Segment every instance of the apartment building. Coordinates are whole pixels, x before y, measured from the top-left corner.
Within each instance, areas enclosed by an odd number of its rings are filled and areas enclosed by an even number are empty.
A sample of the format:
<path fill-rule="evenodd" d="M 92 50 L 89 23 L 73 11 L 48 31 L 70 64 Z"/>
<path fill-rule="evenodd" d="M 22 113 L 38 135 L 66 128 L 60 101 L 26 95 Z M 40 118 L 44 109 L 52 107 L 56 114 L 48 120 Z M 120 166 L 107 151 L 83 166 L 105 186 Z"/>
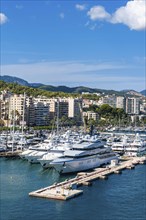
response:
<path fill-rule="evenodd" d="M 140 99 L 139 98 L 131 97 L 133 98 L 128 97 L 127 99 L 126 97 L 126 113 L 129 114 L 133 114 L 137 115 L 140 114 Z"/>
<path fill-rule="evenodd" d="M 29 116 L 27 110 L 29 106 L 28 107 L 29 103 L 29 97 L 26 97 L 25 94 L 19 94 L 21 95 L 13 94 L 15 95 L 11 95 L 9 99 L 9 116 L 10 122 L 12 125 L 12 121 L 15 120 L 15 124 L 18 125 L 22 125 L 23 122 L 23 125 L 27 124 Z"/>
<path fill-rule="evenodd" d="M 49 123 L 49 104 L 44 102 L 45 103 L 41 102 L 36 102 L 34 103 L 35 117 L 35 125 L 37 126 L 48 125 Z"/>
<path fill-rule="evenodd" d="M 40 103 L 45 103 L 49 105 L 49 120 L 52 120 L 55 116 L 56 118 L 57 110 L 57 105 L 58 107 L 57 103 L 58 101 L 57 100 L 59 99 L 55 98 L 48 98 L 43 96 L 39 96 L 36 98 L 34 98 L 34 102 L 37 103 L 37 102 Z"/>
<path fill-rule="evenodd" d="M 68 117 L 71 118 L 77 118 L 81 117 L 81 112 L 82 104 L 82 100 L 77 98 L 68 98 L 69 107 L 68 108 Z"/>
<path fill-rule="evenodd" d="M 114 95 L 108 95 L 101 97 L 98 102 L 98 105 L 101 105 L 106 104 L 110 105 L 110 106 L 115 108 L 116 106 L 116 96 Z"/>
<path fill-rule="evenodd" d="M 57 116 L 57 112 L 60 119 L 64 116 L 76 120 L 76 122 L 80 122 L 82 118 L 82 107 L 88 107 L 94 104 L 93 100 L 76 98 L 71 97 L 67 98 L 49 98 L 40 96 L 36 98 L 24 95 L 20 95 L 12 94 L 6 91 L 2 91 L 0 95 L 0 117 L 5 123 L 5 125 L 9 125 L 13 118 L 15 112 L 15 118 L 18 125 L 22 124 L 23 118 L 27 126 L 42 125 L 48 125 L 52 119 Z M 104 104 L 108 104 L 113 107 L 119 108 L 123 108 L 127 114 L 136 115 L 140 114 L 140 111 L 145 114 L 145 109 L 146 103 L 144 98 L 143 103 L 140 98 L 132 97 L 127 97 L 111 95 L 107 95 L 100 98 L 99 102 L 95 104 L 101 105 Z M 91 112 L 84 113 L 88 119 L 93 118 L 91 119 L 97 120 L 99 116 L 95 113 Z"/>
<path fill-rule="evenodd" d="M 35 104 L 34 102 L 35 108 L 35 123 L 36 125 L 40 125 L 41 123 L 45 125 L 46 124 L 46 120 L 45 122 L 44 119 L 40 119 L 44 117 L 44 114 L 47 118 L 47 123 L 48 122 L 58 115 L 60 119 L 64 116 L 71 118 L 77 119 L 77 117 L 79 121 L 81 119 L 80 108 L 81 100 L 77 98 L 76 99 L 72 98 L 60 98 L 56 99 L 54 98 L 50 99 L 42 98 L 43 97 L 35 99 Z"/>
<path fill-rule="evenodd" d="M 126 110 L 126 98 L 123 96 L 117 96 L 116 99 L 116 108 L 121 108 L 125 110 Z"/>
<path fill-rule="evenodd" d="M 32 97 L 26 97 L 25 103 L 26 105 L 26 123 L 28 126 L 32 126 L 35 125 L 35 113 L 34 98 Z"/>
<path fill-rule="evenodd" d="M 58 105 L 56 110 L 60 111 L 59 112 L 59 118 L 62 118 L 64 116 L 68 117 L 68 112 L 69 104 L 68 99 L 64 98 L 66 99 L 59 99 L 58 101 Z"/>
<path fill-rule="evenodd" d="M 11 93 L 5 90 L 3 91 L 1 91 L 0 98 L 0 120 L 1 118 L 6 126 L 8 124 L 9 112 L 9 99 L 11 95 Z"/>
<path fill-rule="evenodd" d="M 55 116 L 56 118 L 57 113 L 58 103 L 57 99 L 52 98 L 54 99 L 49 99 L 48 102 L 50 107 L 49 114 L 50 120 L 52 120 Z"/>

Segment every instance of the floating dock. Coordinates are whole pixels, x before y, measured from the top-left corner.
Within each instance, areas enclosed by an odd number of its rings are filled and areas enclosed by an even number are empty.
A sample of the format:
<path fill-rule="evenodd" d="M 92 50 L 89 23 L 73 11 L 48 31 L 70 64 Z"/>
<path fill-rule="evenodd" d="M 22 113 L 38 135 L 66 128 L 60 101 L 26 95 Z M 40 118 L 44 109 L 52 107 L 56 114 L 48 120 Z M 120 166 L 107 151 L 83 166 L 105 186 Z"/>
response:
<path fill-rule="evenodd" d="M 67 200 L 75 197 L 78 196 L 83 193 L 83 190 L 79 190 L 77 189 L 78 187 L 83 185 L 86 186 L 92 185 L 92 181 L 96 180 L 97 179 L 106 179 L 109 177 L 107 176 L 114 173 L 120 174 L 122 169 L 132 169 L 138 164 L 142 164 L 146 162 L 146 156 L 142 156 L 144 157 L 136 157 L 128 159 L 127 161 L 121 162 L 114 166 L 110 166 L 110 165 L 104 168 L 97 168 L 93 170 L 95 171 L 89 172 L 82 172 L 78 173 L 76 177 L 65 181 L 64 182 L 56 183 L 54 185 L 34 191 L 29 193 L 29 196 L 38 197 L 49 199 L 63 200 Z"/>

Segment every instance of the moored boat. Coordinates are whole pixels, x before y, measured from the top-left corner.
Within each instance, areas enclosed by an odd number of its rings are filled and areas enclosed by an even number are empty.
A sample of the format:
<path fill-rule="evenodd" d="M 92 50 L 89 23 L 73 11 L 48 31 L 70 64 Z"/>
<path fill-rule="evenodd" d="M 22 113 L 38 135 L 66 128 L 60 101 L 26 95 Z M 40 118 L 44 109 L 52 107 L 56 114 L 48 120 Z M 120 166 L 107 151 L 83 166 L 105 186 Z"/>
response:
<path fill-rule="evenodd" d="M 64 152 L 64 156 L 54 160 L 50 163 L 59 173 L 69 173 L 92 169 L 111 162 L 111 160 L 115 159 L 119 159 L 118 158 L 117 154 L 112 151 L 110 147 L 104 147 L 104 145 L 100 141 L 96 143 L 87 143 L 75 144 L 71 150 L 68 150 Z"/>

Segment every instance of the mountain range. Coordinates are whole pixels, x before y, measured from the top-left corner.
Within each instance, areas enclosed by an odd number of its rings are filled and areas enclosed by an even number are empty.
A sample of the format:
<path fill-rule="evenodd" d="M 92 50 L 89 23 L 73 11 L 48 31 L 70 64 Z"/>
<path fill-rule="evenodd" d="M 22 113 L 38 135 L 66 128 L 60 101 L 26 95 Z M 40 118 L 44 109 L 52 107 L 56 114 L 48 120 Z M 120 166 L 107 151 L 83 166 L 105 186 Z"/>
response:
<path fill-rule="evenodd" d="M 58 86 L 46 85 L 39 83 L 30 83 L 25 80 L 20 78 L 7 75 L 3 75 L 5 76 L 0 76 L 0 80 L 4 81 L 8 83 L 16 83 L 20 85 L 25 86 L 42 89 L 44 90 L 56 92 L 74 93 L 80 93 L 84 92 L 95 93 L 114 94 L 125 95 L 134 95 L 138 96 L 145 95 L 146 97 L 146 90 L 141 90 L 143 91 L 139 92 L 132 90 L 126 90 L 118 91 L 112 90 L 98 89 L 81 86 L 76 87 Z"/>

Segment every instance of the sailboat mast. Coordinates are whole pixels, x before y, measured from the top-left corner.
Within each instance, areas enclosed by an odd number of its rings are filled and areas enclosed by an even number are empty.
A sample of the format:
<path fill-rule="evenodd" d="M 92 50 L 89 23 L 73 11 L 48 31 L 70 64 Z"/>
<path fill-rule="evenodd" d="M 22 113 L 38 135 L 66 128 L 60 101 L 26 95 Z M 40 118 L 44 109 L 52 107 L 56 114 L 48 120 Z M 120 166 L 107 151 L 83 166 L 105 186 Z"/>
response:
<path fill-rule="evenodd" d="M 59 100 L 57 100 L 57 136 L 59 136 Z"/>
<path fill-rule="evenodd" d="M 12 134 L 12 154 L 14 151 L 14 141 L 15 127 L 15 108 L 13 111 L 13 125 L 12 129 L 13 127 Z"/>
<path fill-rule="evenodd" d="M 24 132 L 24 122 L 25 108 L 25 92 L 24 92 L 23 105 L 23 110 L 22 123 L 22 136 Z"/>

